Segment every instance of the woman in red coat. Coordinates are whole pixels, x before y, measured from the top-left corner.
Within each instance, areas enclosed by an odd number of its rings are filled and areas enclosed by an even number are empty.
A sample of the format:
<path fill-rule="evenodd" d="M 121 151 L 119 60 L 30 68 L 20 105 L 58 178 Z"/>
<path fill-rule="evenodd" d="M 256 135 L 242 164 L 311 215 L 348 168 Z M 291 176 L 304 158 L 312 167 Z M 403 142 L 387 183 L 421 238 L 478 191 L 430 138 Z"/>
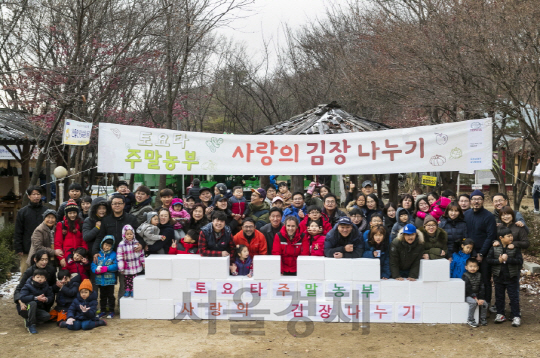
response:
<path fill-rule="evenodd" d="M 281 271 L 283 275 L 290 275 L 295 276 L 297 271 L 297 258 L 301 255 L 309 256 L 309 244 L 307 235 L 300 232 L 298 225 L 298 218 L 289 215 L 285 220 L 285 224 L 275 236 L 271 254 L 281 256 Z"/>
<path fill-rule="evenodd" d="M 82 247 L 88 250 L 87 243 L 84 241 L 82 231 L 82 221 L 79 216 L 80 209 L 75 201 L 71 199 L 66 203 L 64 220 L 58 223 L 57 223 L 54 242 L 55 253 L 62 267 L 66 267 L 66 260 L 69 250 Z"/>

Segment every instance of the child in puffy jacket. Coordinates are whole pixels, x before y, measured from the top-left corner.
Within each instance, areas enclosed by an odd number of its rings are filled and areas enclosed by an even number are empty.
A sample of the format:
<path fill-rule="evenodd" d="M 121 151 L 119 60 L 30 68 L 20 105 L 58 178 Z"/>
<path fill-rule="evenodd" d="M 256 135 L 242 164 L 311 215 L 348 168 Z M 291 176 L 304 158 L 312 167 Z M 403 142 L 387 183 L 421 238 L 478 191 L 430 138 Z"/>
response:
<path fill-rule="evenodd" d="M 91 266 L 89 258 L 88 259 L 89 253 L 87 249 L 83 247 L 78 247 L 69 254 L 66 259 L 66 264 L 64 268 L 72 274 L 78 274 L 81 276 L 81 280 L 89 279 Z"/>
<path fill-rule="evenodd" d="M 229 200 L 229 202 L 233 216 L 238 220 L 245 217 L 248 209 L 248 205 L 246 200 L 243 194 L 243 188 L 240 186 L 235 186 L 233 189 L 233 196 Z"/>
<path fill-rule="evenodd" d="M 455 243 L 454 253 L 452 255 L 452 260 L 450 266 L 450 272 L 451 278 L 461 278 L 465 272 L 465 268 L 466 262 L 471 256 L 474 246 L 474 241 L 471 239 L 463 239 L 460 241 Z"/>
<path fill-rule="evenodd" d="M 106 322 L 97 318 L 96 319 L 97 301 L 98 295 L 93 290 L 92 285 L 89 279 L 85 279 L 79 286 L 79 292 L 77 296 L 73 301 L 68 311 L 68 318 L 66 322 L 62 322 L 61 327 L 66 327 L 70 330 L 90 330 L 99 326 L 106 326 Z"/>
<path fill-rule="evenodd" d="M 316 232 L 323 230 L 321 225 L 316 221 L 310 220 L 308 224 L 308 232 L 307 230 L 310 252 L 310 256 L 324 256 L 325 235 L 318 234 L 314 235 L 310 235 L 309 231 Z"/>
<path fill-rule="evenodd" d="M 439 197 L 437 193 L 433 192 L 428 194 L 427 199 L 430 205 L 429 211 L 426 213 L 419 211 L 417 212 L 417 216 L 422 219 L 425 219 L 426 215 L 430 215 L 434 217 L 438 222 L 444 214 L 447 207 L 451 202 L 450 198 L 443 197 Z"/>
<path fill-rule="evenodd" d="M 67 320 L 67 312 L 72 302 L 76 297 L 82 280 L 78 274 L 72 277 L 68 270 L 59 270 L 57 277 L 57 284 L 53 291 L 57 291 L 56 300 L 56 307 L 50 311 L 51 316 L 59 323 Z"/>
<path fill-rule="evenodd" d="M 189 222 L 191 217 L 187 211 L 183 209 L 183 203 L 182 199 L 178 198 L 174 198 L 169 209 L 172 219 L 175 221 L 174 230 L 179 230 L 183 229 L 188 222 Z"/>
<path fill-rule="evenodd" d="M 91 267 L 93 272 L 96 274 L 95 283 L 99 288 L 100 303 L 101 311 L 98 317 L 101 318 L 105 316 L 110 319 L 114 317 L 115 300 L 114 289 L 116 282 L 116 273 L 118 269 L 116 254 L 112 249 L 114 246 L 114 236 L 108 235 L 103 238 L 101 245 L 101 249 L 97 259 L 97 263 L 93 262 Z"/>
<path fill-rule="evenodd" d="M 145 261 L 144 250 L 137 252 L 135 251 L 135 247 L 138 243 L 135 237 L 135 231 L 131 225 L 125 225 L 122 230 L 122 237 L 123 239 L 120 243 L 117 250 L 118 271 L 124 274 L 124 280 L 125 290 L 124 297 L 133 297 L 133 279 L 144 269 Z"/>
<path fill-rule="evenodd" d="M 231 265 L 230 270 L 232 275 L 235 276 L 239 275 L 246 276 L 250 279 L 253 275 L 253 261 L 249 254 L 249 250 L 247 246 L 243 245 L 238 245 L 235 251 L 236 255 L 235 262 Z"/>
<path fill-rule="evenodd" d="M 173 241 L 172 245 L 169 250 L 169 254 L 199 254 L 198 247 L 198 231 L 191 229 L 187 233 L 183 238 L 178 241 Z"/>
<path fill-rule="evenodd" d="M 141 236 L 148 246 L 150 246 L 161 240 L 161 241 L 165 241 L 166 237 L 158 234 L 160 230 L 158 226 L 159 222 L 158 212 L 153 211 L 146 213 L 146 221 L 141 224 L 137 229 L 137 233 Z"/>
<path fill-rule="evenodd" d="M 392 242 L 397 236 L 399 232 L 405 225 L 410 224 L 408 223 L 413 224 L 413 217 L 409 211 L 407 209 L 403 208 L 398 208 L 396 212 L 396 223 L 393 225 L 392 230 L 390 234 L 390 242 Z"/>

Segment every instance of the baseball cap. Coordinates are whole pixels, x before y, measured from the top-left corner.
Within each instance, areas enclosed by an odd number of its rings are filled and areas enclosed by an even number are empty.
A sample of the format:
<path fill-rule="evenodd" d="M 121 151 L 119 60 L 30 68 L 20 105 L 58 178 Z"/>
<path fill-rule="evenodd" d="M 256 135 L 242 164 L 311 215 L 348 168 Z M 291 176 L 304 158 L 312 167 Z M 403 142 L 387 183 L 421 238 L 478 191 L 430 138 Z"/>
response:
<path fill-rule="evenodd" d="M 279 196 L 277 196 L 273 198 L 272 203 L 276 203 L 274 202 L 279 201 L 285 202 L 282 200 L 284 199 Z"/>
<path fill-rule="evenodd" d="M 266 190 L 262 189 L 263 188 L 253 189 L 252 187 L 251 191 L 253 192 L 257 192 L 262 198 L 262 199 L 266 199 Z"/>
<path fill-rule="evenodd" d="M 373 186 L 373 185 L 372 181 L 368 180 L 365 180 L 362 184 L 362 188 L 366 187 L 367 186 Z"/>
<path fill-rule="evenodd" d="M 344 225 L 353 225 L 353 224 L 350 218 L 346 216 L 345 216 L 338 218 L 337 224 L 339 225 L 343 224 Z"/>
<path fill-rule="evenodd" d="M 403 231 L 404 234 L 412 234 L 416 233 L 416 227 L 412 224 L 408 224 L 404 226 Z"/>

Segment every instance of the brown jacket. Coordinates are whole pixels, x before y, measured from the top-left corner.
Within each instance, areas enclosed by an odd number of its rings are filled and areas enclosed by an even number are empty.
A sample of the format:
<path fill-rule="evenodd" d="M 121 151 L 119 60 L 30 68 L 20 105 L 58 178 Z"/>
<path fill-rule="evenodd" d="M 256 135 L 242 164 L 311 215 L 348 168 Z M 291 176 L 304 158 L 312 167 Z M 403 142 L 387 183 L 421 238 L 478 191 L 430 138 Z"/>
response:
<path fill-rule="evenodd" d="M 33 254 L 42 249 L 47 251 L 50 257 L 54 257 L 55 253 L 53 248 L 54 240 L 54 231 L 49 228 L 45 223 L 41 223 L 34 231 L 31 237 L 31 247 L 28 255 L 27 264 L 31 266 L 31 258 Z"/>

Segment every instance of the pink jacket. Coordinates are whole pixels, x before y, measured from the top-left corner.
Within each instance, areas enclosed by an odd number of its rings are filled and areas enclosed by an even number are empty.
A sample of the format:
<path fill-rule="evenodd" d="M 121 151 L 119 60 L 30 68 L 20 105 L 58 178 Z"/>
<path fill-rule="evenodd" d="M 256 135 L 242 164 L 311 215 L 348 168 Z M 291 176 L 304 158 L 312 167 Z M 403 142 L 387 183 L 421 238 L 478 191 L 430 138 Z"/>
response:
<path fill-rule="evenodd" d="M 425 213 L 420 211 L 417 212 L 416 216 L 422 219 L 425 219 L 426 215 L 429 214 L 433 216 L 438 222 L 440 219 L 444 214 L 447 207 L 450 204 L 451 200 L 445 197 L 440 197 L 437 201 L 430 206 L 429 213 Z"/>
<path fill-rule="evenodd" d="M 190 220 L 190 215 L 187 211 L 183 209 L 180 211 L 174 211 L 173 208 L 173 204 L 169 209 L 171 216 L 175 221 L 174 229 L 177 230 L 182 229 L 183 227 L 182 221 L 186 222 Z M 176 220 L 177 218 L 182 219 L 187 219 L 185 220 Z"/>

